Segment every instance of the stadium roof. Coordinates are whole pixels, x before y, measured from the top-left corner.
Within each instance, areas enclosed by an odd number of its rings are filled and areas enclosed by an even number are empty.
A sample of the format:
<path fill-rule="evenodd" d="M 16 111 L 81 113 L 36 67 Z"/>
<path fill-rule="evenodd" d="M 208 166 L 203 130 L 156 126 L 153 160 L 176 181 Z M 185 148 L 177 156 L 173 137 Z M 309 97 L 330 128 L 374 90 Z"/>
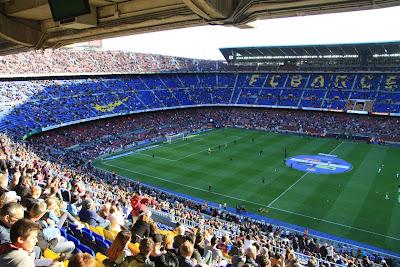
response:
<path fill-rule="evenodd" d="M 317 58 L 356 57 L 365 55 L 370 56 L 391 56 L 395 55 L 400 56 L 400 41 L 395 42 L 375 43 L 343 44 L 310 45 L 286 46 L 276 46 L 254 47 L 221 48 L 220 51 L 228 62 L 243 60 L 272 59 L 308 58 Z"/>
<path fill-rule="evenodd" d="M 296 1 L 280 0 L 176 0 L 153 1 L 147 0 L 81 0 L 90 2 L 90 14 L 57 22 L 54 21 L 49 5 L 49 0 L 0 0 L 0 55 L 24 51 L 31 49 L 55 48 L 74 43 L 146 32 L 203 25 L 231 25 L 243 28 L 249 27 L 247 23 L 259 19 L 265 19 L 294 16 L 299 16 L 379 8 L 396 6 L 400 5 L 400 0 L 300 0 Z"/>

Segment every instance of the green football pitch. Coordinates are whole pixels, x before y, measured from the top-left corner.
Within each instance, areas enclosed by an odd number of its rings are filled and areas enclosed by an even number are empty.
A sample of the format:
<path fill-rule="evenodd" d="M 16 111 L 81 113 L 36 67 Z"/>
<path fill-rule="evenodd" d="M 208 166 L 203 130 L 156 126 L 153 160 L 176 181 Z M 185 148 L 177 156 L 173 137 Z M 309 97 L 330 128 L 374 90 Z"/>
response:
<path fill-rule="evenodd" d="M 232 128 L 226 128 L 206 132 L 171 144 L 152 145 L 144 150 L 134 151 L 128 155 L 113 159 L 100 158 L 94 162 L 95 166 L 163 188 L 219 203 L 226 203 L 230 206 L 245 205 L 247 210 L 256 213 L 262 208 L 262 215 L 298 225 L 377 246 L 391 251 L 400 252 L 400 205 L 397 192 L 400 180 L 396 175 L 400 170 L 400 148 L 339 140 L 306 137 Z M 351 171 L 339 174 L 316 174 L 299 171 L 286 166 L 283 161 L 285 148 L 287 149 L 287 156 L 310 155 L 321 153 L 333 154 L 351 163 L 353 167 Z M 209 184 L 213 188 L 209 192 Z M 382 166 L 382 171 L 377 170 Z"/>

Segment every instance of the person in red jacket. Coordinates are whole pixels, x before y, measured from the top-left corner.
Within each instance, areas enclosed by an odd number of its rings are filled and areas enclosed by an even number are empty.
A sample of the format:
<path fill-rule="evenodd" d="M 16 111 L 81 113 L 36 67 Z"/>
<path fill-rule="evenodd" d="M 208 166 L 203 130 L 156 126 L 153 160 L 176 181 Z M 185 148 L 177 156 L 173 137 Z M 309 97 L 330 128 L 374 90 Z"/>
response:
<path fill-rule="evenodd" d="M 141 195 L 140 192 L 138 193 L 135 192 L 130 200 L 130 201 L 132 208 L 132 215 L 137 217 L 143 212 L 147 211 L 147 205 L 155 205 L 156 203 L 156 201 L 150 197 L 146 195 Z"/>

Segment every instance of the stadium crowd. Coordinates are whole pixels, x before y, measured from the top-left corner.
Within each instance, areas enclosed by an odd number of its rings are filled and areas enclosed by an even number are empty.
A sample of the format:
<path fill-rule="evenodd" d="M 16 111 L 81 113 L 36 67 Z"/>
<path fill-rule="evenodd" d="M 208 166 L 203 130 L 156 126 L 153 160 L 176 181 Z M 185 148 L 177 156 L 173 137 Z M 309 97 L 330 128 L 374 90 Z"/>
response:
<path fill-rule="evenodd" d="M 44 157 L 51 156 L 53 160 L 61 160 L 65 160 L 64 155 L 69 153 L 78 146 L 73 155 L 87 160 L 105 153 L 137 144 L 144 140 L 153 141 L 168 134 L 190 131 L 194 132 L 209 127 L 233 126 L 254 129 L 320 136 L 355 138 L 355 137 L 367 139 L 372 136 L 387 142 L 400 142 L 399 118 L 394 117 L 366 116 L 338 113 L 332 113 L 309 111 L 244 108 L 196 108 L 134 114 L 132 115 L 95 121 L 59 129 L 33 136 L 29 141 L 30 146 Z"/>
<path fill-rule="evenodd" d="M 188 131 L 196 131 L 211 127 L 236 127 L 322 136 L 379 138 L 388 141 L 400 142 L 399 119 L 394 117 L 362 116 L 339 113 L 247 108 L 214 108 L 184 109 L 138 114 L 95 121 L 46 132 L 31 138 L 28 143 L 21 144 L 4 134 L 0 134 L 0 266 L 35 266 L 34 259 L 49 258 L 49 250 L 53 253 L 54 264 L 67 258 L 70 266 L 96 266 L 95 253 L 100 252 L 106 256 L 101 259 L 106 266 L 226 266 L 295 267 L 303 265 L 312 266 L 330 266 L 333 262 L 339 266 L 395 266 L 391 259 L 347 247 L 337 247 L 317 240 L 305 234 L 293 233 L 272 225 L 253 221 L 241 215 L 236 215 L 222 209 L 191 201 L 93 168 L 87 160 L 105 153 L 141 144 L 144 140 L 152 141 L 170 134 Z M 196 60 L 155 55 L 99 51 L 46 50 L 41 52 L 30 52 L 0 57 L 0 72 L 5 74 L 93 73 L 126 73 L 211 71 L 230 69 L 220 62 Z M 2 83 L 1 98 L 4 102 L 22 101 L 32 97 L 33 101 L 26 104 L 24 110 L 17 110 L 15 116 L 28 121 L 28 110 L 37 111 L 36 117 L 30 118 L 35 124 L 25 126 L 32 129 L 38 126 L 57 124 L 63 121 L 54 117 L 55 113 L 67 116 L 65 122 L 103 114 L 98 110 L 90 110 L 86 107 L 103 97 L 104 103 L 98 109 L 110 108 L 109 104 L 126 97 L 129 86 L 118 81 L 87 79 L 80 85 L 63 86 L 56 81 L 18 81 L 18 90 L 9 90 L 7 83 Z M 183 105 L 186 98 L 192 104 L 208 103 L 208 98 L 226 103 L 233 94 L 221 87 L 214 92 L 216 96 L 190 94 L 181 90 L 181 99 L 166 90 L 158 90 L 165 106 Z M 190 221 L 198 227 L 188 227 L 180 223 L 173 229 L 154 221 L 152 211 L 166 213 L 179 222 Z M 82 95 L 72 95 L 72 89 L 81 90 L 83 85 L 86 96 L 75 102 L 66 100 L 65 105 L 57 105 L 65 92 L 72 99 Z M 100 87 L 112 84 L 121 89 L 120 95 L 109 94 Z M 242 94 L 243 101 L 255 100 L 250 89 L 248 94 Z M 141 97 L 153 105 L 153 98 L 145 98 L 147 90 L 142 90 Z M 52 87 L 48 94 L 38 95 L 43 87 Z M 160 86 L 149 78 L 143 85 Z M 206 75 L 201 83 L 208 84 Z M 180 81 L 189 89 L 188 82 Z M 21 133 L 23 128 L 14 128 Z"/>
<path fill-rule="evenodd" d="M 33 139 L 29 145 L 16 143 L 3 133 L 0 137 L 0 184 L 1 188 L 0 197 L 0 264 L 7 266 L 34 266 L 32 260 L 46 254 L 49 249 L 61 255 L 72 256 L 69 263 L 90 261 L 92 256 L 80 253 L 86 250 L 73 237 L 80 239 L 81 243 L 85 243 L 85 230 L 88 226 L 105 228 L 116 233 L 114 242 L 103 249 L 89 242 L 89 252 L 101 251 L 108 257 L 105 264 L 127 266 L 221 266 L 230 264 L 234 266 L 302 266 L 297 253 L 309 256 L 307 266 L 329 266 L 328 261 L 347 266 L 371 266 L 375 262 L 388 266 L 393 265 L 392 260 L 343 247 L 339 248 L 318 241 L 306 235 L 292 233 L 275 226 L 252 221 L 240 215 L 234 215 L 222 209 L 213 208 L 204 203 L 196 203 L 110 174 L 102 173 L 88 164 L 72 165 L 63 155 L 64 161 L 39 157 L 32 149 L 39 151 L 45 156 L 49 151 L 40 150 L 39 145 L 55 146 L 59 141 L 59 147 L 99 139 L 107 133 L 116 136 L 150 126 L 154 130 L 138 135 L 135 140 L 153 138 L 187 129 L 196 130 L 211 124 L 215 126 L 235 126 L 271 130 L 277 130 L 284 126 L 282 122 L 287 120 L 289 126 L 300 128 L 312 127 L 322 133 L 321 123 L 325 120 L 324 113 L 315 113 L 315 120 L 305 120 L 311 113 L 257 110 L 204 108 L 133 115 L 129 117 L 87 124 L 69 127 L 72 130 L 57 130 Z M 173 231 L 162 232 L 152 218 L 151 210 L 164 212 L 179 218 L 195 222 L 200 226 L 189 228 L 180 223 Z M 369 126 L 374 131 L 387 131 L 395 129 L 390 122 L 377 127 L 374 117 L 360 117 L 360 122 L 352 124 L 352 132 L 360 131 L 360 127 Z M 336 120 L 341 120 L 341 126 L 357 117 L 338 113 Z M 139 250 L 127 250 L 127 243 L 139 243 Z M 222 230 L 222 236 L 215 233 Z M 337 123 L 332 129 L 336 131 Z"/>
<path fill-rule="evenodd" d="M 215 71 L 219 65 L 226 65 L 219 61 L 211 61 L 150 54 L 115 51 L 64 49 L 48 49 L 41 51 L 32 51 L 4 56 L 0 56 L 0 73 L 5 74 L 49 74 L 72 73 L 139 73 L 179 71 L 187 72 L 188 71 Z"/>
<path fill-rule="evenodd" d="M 329 72 L 346 71 L 369 71 L 378 69 L 382 71 L 399 71 L 396 62 L 384 62 L 391 59 L 379 58 L 373 58 L 374 62 L 370 62 L 369 66 L 360 66 L 360 62 L 349 59 L 335 59 L 319 61 L 298 62 L 298 64 L 291 62 L 274 61 L 258 64 L 243 62 L 239 65 L 229 65 L 222 61 L 205 60 L 176 57 L 153 54 L 148 54 L 119 51 L 112 51 L 97 49 L 67 48 L 59 49 L 48 49 L 41 51 L 32 51 L 4 56 L 0 56 L 0 71 L 3 75 L 30 74 L 101 73 L 137 73 L 172 72 L 176 71 L 185 72 L 230 71 L 314 71 L 318 72 L 322 69 Z"/>
<path fill-rule="evenodd" d="M 378 74 L 370 77 L 366 74 L 316 74 L 264 73 L 260 74 L 242 73 L 203 73 L 199 74 L 187 73 L 166 73 L 154 75 L 122 75 L 109 77 L 87 76 L 80 78 L 62 77 L 52 80 L 26 80 L 0 81 L 0 112 L 5 114 L 0 119 L 0 130 L 22 136 L 30 131 L 46 127 L 111 115 L 117 115 L 149 110 L 190 106 L 229 105 L 237 105 L 263 107 L 272 106 L 299 109 L 316 109 L 378 114 L 400 113 L 400 81 L 397 76 L 386 74 Z M 341 79 L 342 83 L 328 83 L 324 81 Z M 366 76 L 372 79 L 370 83 L 365 83 Z"/>
<path fill-rule="evenodd" d="M 134 182 L 121 179 L 114 174 L 101 173 L 90 166 L 75 168 L 68 168 L 60 164 L 44 161 L 22 144 L 15 143 L 3 133 L 0 137 L 1 152 L 0 232 L 1 241 L 0 250 L 0 263 L 4 266 L 34 266 L 33 259 L 38 258 L 49 249 L 68 257 L 72 256 L 69 266 L 95 266 L 93 265 L 73 265 L 75 261 L 89 263 L 92 256 L 75 252 L 83 250 L 82 245 L 73 240 L 72 233 L 84 243 L 85 235 L 79 236 L 86 223 L 93 227 L 101 226 L 116 233 L 114 242 L 103 251 L 107 257 L 104 264 L 128 266 L 222 266 L 230 264 L 234 266 L 302 266 L 295 251 L 310 256 L 306 266 L 329 266 L 329 262 L 350 266 L 372 266 L 373 262 L 369 257 L 386 266 L 391 266 L 391 260 L 341 248 L 340 251 L 325 243 L 320 243 L 306 235 L 295 234 L 271 225 L 254 222 L 242 216 L 231 214 L 221 209 L 209 207 L 206 203 L 196 203 Z M 151 210 L 158 210 L 199 223 L 199 227 L 189 228 L 179 223 L 173 231 L 162 232 L 153 220 Z M 132 251 L 126 248 L 130 241 L 139 243 L 139 250 Z M 218 237 L 215 232 L 222 229 L 231 233 Z M 66 237 L 62 234 L 66 229 L 73 232 Z M 102 251 L 91 244 L 93 250 Z"/>

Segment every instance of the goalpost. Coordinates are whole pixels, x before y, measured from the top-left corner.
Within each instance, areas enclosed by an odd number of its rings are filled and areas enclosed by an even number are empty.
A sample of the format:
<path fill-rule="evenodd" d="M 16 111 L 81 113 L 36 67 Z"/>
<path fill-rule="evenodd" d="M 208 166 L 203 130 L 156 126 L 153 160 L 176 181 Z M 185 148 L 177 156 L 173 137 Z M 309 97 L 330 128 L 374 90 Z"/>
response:
<path fill-rule="evenodd" d="M 164 136 L 166 137 L 166 141 L 169 145 L 170 144 L 177 141 L 181 140 L 185 140 L 186 138 L 186 134 L 184 133 L 177 133 L 179 134 L 168 135 Z"/>

